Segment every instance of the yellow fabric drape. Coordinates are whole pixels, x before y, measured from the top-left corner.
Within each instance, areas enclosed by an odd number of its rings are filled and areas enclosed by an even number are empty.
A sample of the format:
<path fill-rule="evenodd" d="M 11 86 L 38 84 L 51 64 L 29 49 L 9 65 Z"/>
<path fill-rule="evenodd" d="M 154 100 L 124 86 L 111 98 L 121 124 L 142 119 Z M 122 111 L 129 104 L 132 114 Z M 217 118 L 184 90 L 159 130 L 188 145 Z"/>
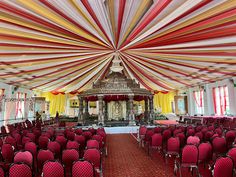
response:
<path fill-rule="evenodd" d="M 57 111 L 60 115 L 65 113 L 66 101 L 66 95 L 61 94 L 55 95 L 49 92 L 45 92 L 41 94 L 41 96 L 46 98 L 46 101 L 50 101 L 50 116 L 55 116 Z"/>
<path fill-rule="evenodd" d="M 164 113 L 171 113 L 172 111 L 171 102 L 175 102 L 174 101 L 175 92 L 170 92 L 166 94 L 164 94 L 160 92 L 159 93 L 154 95 L 154 107 L 155 109 L 160 108 L 161 108 L 163 114 Z"/>

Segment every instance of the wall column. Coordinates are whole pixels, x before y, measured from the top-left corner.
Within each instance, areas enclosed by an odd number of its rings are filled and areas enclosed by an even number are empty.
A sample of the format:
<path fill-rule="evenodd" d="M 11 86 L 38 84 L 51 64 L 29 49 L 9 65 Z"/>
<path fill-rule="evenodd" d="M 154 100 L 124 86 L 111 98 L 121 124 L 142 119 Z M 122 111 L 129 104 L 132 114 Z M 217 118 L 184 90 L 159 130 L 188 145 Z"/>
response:
<path fill-rule="evenodd" d="M 83 119 L 83 102 L 84 98 L 83 97 L 79 97 L 79 110 L 78 121 L 82 121 Z"/>
<path fill-rule="evenodd" d="M 148 104 L 148 97 L 146 97 L 144 101 L 145 103 L 145 109 L 144 113 L 145 121 L 148 121 L 149 117 L 149 113 Z"/>
<path fill-rule="evenodd" d="M 132 95 L 130 95 L 128 96 L 129 100 L 129 125 L 136 125 L 134 118 L 135 119 L 133 104 L 134 99 L 133 101 L 134 96 Z"/>
<path fill-rule="evenodd" d="M 150 112 L 148 122 L 152 122 L 154 117 L 154 110 L 153 99 L 153 95 L 150 95 L 149 98 L 149 108 Z"/>
<path fill-rule="evenodd" d="M 88 111 L 89 107 L 89 102 L 86 98 L 85 100 L 85 108 L 84 119 L 88 118 L 89 116 L 89 109 Z"/>
<path fill-rule="evenodd" d="M 98 124 L 100 124 L 104 125 L 104 119 L 103 104 L 103 95 L 99 95 L 98 98 L 99 109 L 98 118 Z"/>

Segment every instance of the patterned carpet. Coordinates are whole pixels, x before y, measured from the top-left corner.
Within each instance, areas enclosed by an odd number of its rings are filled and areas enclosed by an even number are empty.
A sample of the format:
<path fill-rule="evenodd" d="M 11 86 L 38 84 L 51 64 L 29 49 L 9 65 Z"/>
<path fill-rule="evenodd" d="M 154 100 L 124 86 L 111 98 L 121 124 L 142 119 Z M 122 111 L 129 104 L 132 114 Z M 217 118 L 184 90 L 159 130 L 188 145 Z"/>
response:
<path fill-rule="evenodd" d="M 104 161 L 104 176 L 107 177 L 174 177 L 173 171 L 171 168 L 166 166 L 163 159 L 155 160 L 149 157 L 146 152 L 142 149 L 138 147 L 137 141 L 131 135 L 127 134 L 120 134 L 116 135 L 108 135 L 107 139 L 108 149 L 108 157 Z"/>

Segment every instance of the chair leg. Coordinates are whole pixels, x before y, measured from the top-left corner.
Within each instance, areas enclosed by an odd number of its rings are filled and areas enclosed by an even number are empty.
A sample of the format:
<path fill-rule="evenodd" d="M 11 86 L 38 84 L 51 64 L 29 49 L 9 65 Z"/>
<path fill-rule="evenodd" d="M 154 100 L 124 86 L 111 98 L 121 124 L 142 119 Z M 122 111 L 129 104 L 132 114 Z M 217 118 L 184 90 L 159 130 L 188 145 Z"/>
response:
<path fill-rule="evenodd" d="M 182 177 L 182 173 L 181 168 L 180 166 L 179 169 L 180 177 Z"/>
<path fill-rule="evenodd" d="M 200 177 L 202 176 L 200 175 L 198 167 L 196 167 L 197 176 Z"/>

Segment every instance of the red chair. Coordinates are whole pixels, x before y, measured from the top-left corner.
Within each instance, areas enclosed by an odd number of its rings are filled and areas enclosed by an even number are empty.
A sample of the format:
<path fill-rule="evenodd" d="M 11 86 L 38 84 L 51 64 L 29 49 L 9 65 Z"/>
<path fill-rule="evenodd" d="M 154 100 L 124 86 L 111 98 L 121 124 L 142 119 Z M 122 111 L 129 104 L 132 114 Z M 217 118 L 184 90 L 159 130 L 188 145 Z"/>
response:
<path fill-rule="evenodd" d="M 97 131 L 93 128 L 91 127 L 87 130 L 90 131 L 92 134 L 93 136 L 96 132 Z"/>
<path fill-rule="evenodd" d="M 178 137 L 180 141 L 180 145 L 182 148 L 185 144 L 186 140 L 185 134 L 183 133 L 179 133 L 174 137 Z"/>
<path fill-rule="evenodd" d="M 31 152 L 32 156 L 33 154 L 34 161 L 36 161 L 37 153 L 37 147 L 35 143 L 33 142 L 29 142 L 25 144 L 24 149 L 25 150 Z"/>
<path fill-rule="evenodd" d="M 50 141 L 48 137 L 47 136 L 43 136 L 43 135 L 39 137 L 38 143 L 39 149 L 46 149 L 49 142 Z"/>
<path fill-rule="evenodd" d="M 223 133 L 223 132 L 222 128 L 217 128 L 213 131 L 221 137 Z"/>
<path fill-rule="evenodd" d="M 156 127 L 153 129 L 154 133 L 162 133 L 162 128 L 160 127 Z"/>
<path fill-rule="evenodd" d="M 175 176 L 177 174 L 177 170 L 179 169 L 180 175 L 180 177 L 182 177 L 181 167 L 182 168 L 195 168 L 197 173 L 197 176 L 201 177 L 200 176 L 198 168 L 198 148 L 194 145 L 188 145 L 184 146 L 184 147 L 182 151 L 182 155 L 181 162 L 176 163 L 176 165 L 174 169 Z"/>
<path fill-rule="evenodd" d="M 1 149 L 1 153 L 4 161 L 6 163 L 11 163 L 13 162 L 14 154 L 14 150 L 12 145 L 10 144 L 3 144 Z"/>
<path fill-rule="evenodd" d="M 67 139 L 63 136 L 57 136 L 55 140 L 56 141 L 61 145 L 61 149 L 65 149 L 67 141 Z"/>
<path fill-rule="evenodd" d="M 90 162 L 86 161 L 77 161 L 73 164 L 72 169 L 72 177 L 94 177 L 94 170 L 93 166 Z"/>
<path fill-rule="evenodd" d="M 200 140 L 200 143 L 203 139 L 203 137 L 204 137 L 202 132 L 200 131 L 194 134 L 196 135 L 193 136 L 197 136 Z"/>
<path fill-rule="evenodd" d="M 92 133 L 90 131 L 86 131 L 81 134 L 86 138 L 84 139 L 88 140 L 92 138 Z"/>
<path fill-rule="evenodd" d="M 13 137 L 9 135 L 9 136 L 6 137 L 5 142 L 5 143 L 10 144 L 15 148 L 13 149 L 17 148 L 17 146 L 16 139 Z"/>
<path fill-rule="evenodd" d="M 32 156 L 31 152 L 27 151 L 20 151 L 16 153 L 14 157 L 14 163 L 19 163 L 19 162 L 21 163 L 22 162 L 28 165 L 32 168 L 33 168 L 33 154 Z"/>
<path fill-rule="evenodd" d="M 165 153 L 165 159 L 167 164 L 167 157 L 176 156 L 174 157 L 178 157 L 180 156 L 179 152 L 180 154 L 180 142 L 178 137 L 172 137 L 168 139 L 167 144 L 166 150 Z"/>
<path fill-rule="evenodd" d="M 99 142 L 96 140 L 88 140 L 87 143 L 86 147 L 88 148 L 86 149 L 90 149 L 95 148 L 99 150 Z"/>
<path fill-rule="evenodd" d="M 231 157 L 233 159 L 234 165 L 234 169 L 236 169 L 236 147 L 232 148 L 228 151 L 227 156 Z"/>
<path fill-rule="evenodd" d="M 32 142 L 30 138 L 25 136 L 23 136 L 22 139 L 22 146 L 25 146 L 26 143 L 31 142 Z"/>
<path fill-rule="evenodd" d="M 32 133 L 27 133 L 26 136 L 30 138 L 32 142 L 35 142 L 35 135 Z"/>
<path fill-rule="evenodd" d="M 208 131 L 206 132 L 204 137 L 205 141 L 210 141 L 211 139 L 214 134 L 214 132 L 212 131 Z"/>
<path fill-rule="evenodd" d="M 234 141 L 236 136 L 235 131 L 231 130 L 229 131 L 227 131 L 225 135 L 226 140 L 227 144 L 227 147 L 231 147 Z"/>
<path fill-rule="evenodd" d="M 148 151 L 151 156 L 152 150 L 156 150 L 160 151 L 162 148 L 163 139 L 161 134 L 159 133 L 155 133 L 152 137 L 152 138 L 151 142 L 149 146 L 149 151 Z"/>
<path fill-rule="evenodd" d="M 82 128 L 79 128 L 75 130 L 75 133 L 78 135 L 82 135 L 83 131 Z"/>
<path fill-rule="evenodd" d="M 30 177 L 34 176 L 32 175 L 32 171 L 30 167 L 31 166 L 26 165 L 28 164 L 20 163 L 15 163 L 11 165 L 9 171 L 9 177 Z"/>
<path fill-rule="evenodd" d="M 199 153 L 198 162 L 200 163 L 204 163 L 204 168 L 208 162 L 211 161 L 213 152 L 212 147 L 212 145 L 208 142 L 206 143 L 201 143 L 198 147 Z"/>
<path fill-rule="evenodd" d="M 92 138 L 93 139 L 98 141 L 99 143 L 99 148 L 102 149 L 104 145 L 103 141 L 103 137 L 100 135 L 93 135 Z"/>
<path fill-rule="evenodd" d="M 163 140 L 164 142 L 168 142 L 167 141 L 171 136 L 171 130 L 167 129 L 162 132 Z"/>
<path fill-rule="evenodd" d="M 187 139 L 187 144 L 190 144 L 198 146 L 200 144 L 200 140 L 198 136 L 189 136 Z"/>
<path fill-rule="evenodd" d="M 86 145 L 86 141 L 84 136 L 80 135 L 76 135 L 74 140 L 78 142 L 79 143 L 79 147 L 80 157 L 84 156 L 83 155 L 83 151 Z"/>
<path fill-rule="evenodd" d="M 143 146 L 145 137 L 147 131 L 147 127 L 145 126 L 140 126 L 139 131 L 139 145 L 140 147 Z"/>
<path fill-rule="evenodd" d="M 68 141 L 66 147 L 66 149 L 74 149 L 79 150 L 79 146 L 80 146 L 78 142 L 76 141 Z"/>
<path fill-rule="evenodd" d="M 191 128 L 187 130 L 187 137 L 190 136 L 194 136 L 195 132 L 196 131 L 192 128 Z"/>
<path fill-rule="evenodd" d="M 102 174 L 101 163 L 101 155 L 99 150 L 95 149 L 87 149 L 86 151 L 85 149 L 84 155 L 84 159 L 92 163 L 93 165 L 94 163 L 94 167 L 97 175 L 100 174 Z"/>
<path fill-rule="evenodd" d="M 41 173 L 42 168 L 44 163 L 45 162 L 49 160 L 54 160 L 54 154 L 49 150 L 41 150 L 38 152 L 37 159 L 37 168 L 39 173 Z"/>
<path fill-rule="evenodd" d="M 5 171 L 0 165 L 0 177 L 5 177 Z"/>
<path fill-rule="evenodd" d="M 67 149 L 63 151 L 62 154 L 62 162 L 65 166 L 66 172 L 70 171 L 72 167 L 73 162 L 80 160 L 79 159 L 79 152 L 77 150 L 73 149 Z"/>
<path fill-rule="evenodd" d="M 0 149 L 2 147 L 3 143 L 3 141 L 1 137 L 0 139 Z"/>
<path fill-rule="evenodd" d="M 224 137 L 215 137 L 212 141 L 213 150 L 216 156 L 216 157 L 221 155 L 225 153 L 226 153 L 227 149 L 226 141 Z"/>
<path fill-rule="evenodd" d="M 56 141 L 51 141 L 53 142 L 49 142 L 47 148 L 52 152 L 55 154 L 55 158 L 59 158 L 61 153 L 61 148 L 60 144 Z"/>
<path fill-rule="evenodd" d="M 233 158 L 227 157 L 219 157 L 216 161 L 214 165 L 214 170 L 212 172 L 213 177 L 233 177 L 234 163 L 232 159 Z"/>
<path fill-rule="evenodd" d="M 65 175 L 64 169 L 61 163 L 57 161 L 50 161 L 46 162 L 43 166 L 42 175 L 42 177 L 64 177 Z"/>
<path fill-rule="evenodd" d="M 71 141 L 74 141 L 75 135 L 75 133 L 71 131 L 68 131 L 66 135 L 67 139 Z"/>

